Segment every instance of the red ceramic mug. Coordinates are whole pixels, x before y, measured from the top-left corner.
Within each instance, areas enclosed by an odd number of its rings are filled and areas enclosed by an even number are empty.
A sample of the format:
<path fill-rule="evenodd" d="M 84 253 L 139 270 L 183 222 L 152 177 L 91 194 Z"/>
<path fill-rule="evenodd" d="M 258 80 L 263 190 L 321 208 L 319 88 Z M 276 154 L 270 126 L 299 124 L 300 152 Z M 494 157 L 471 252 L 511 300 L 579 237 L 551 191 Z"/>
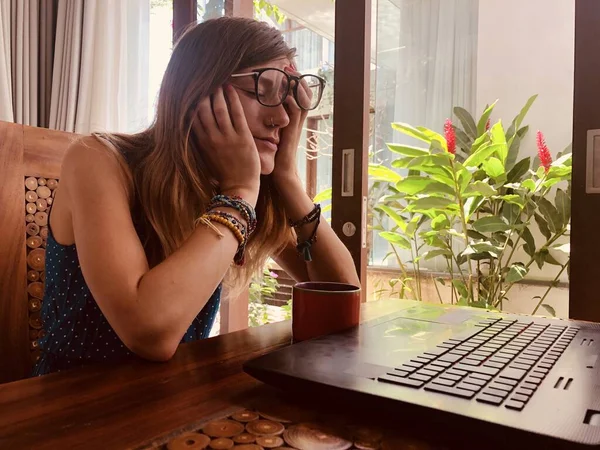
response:
<path fill-rule="evenodd" d="M 292 313 L 292 325 L 293 341 L 297 342 L 344 330 L 358 325 L 360 321 L 360 288 L 351 284 L 328 282 L 304 282 L 296 284 L 293 288 Z"/>

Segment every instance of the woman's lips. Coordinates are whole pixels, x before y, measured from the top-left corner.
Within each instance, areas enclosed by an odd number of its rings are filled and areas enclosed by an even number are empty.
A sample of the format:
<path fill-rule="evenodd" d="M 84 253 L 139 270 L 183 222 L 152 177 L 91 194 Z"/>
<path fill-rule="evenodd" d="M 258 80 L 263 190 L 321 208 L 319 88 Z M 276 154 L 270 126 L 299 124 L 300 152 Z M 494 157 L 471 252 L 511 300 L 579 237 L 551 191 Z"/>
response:
<path fill-rule="evenodd" d="M 276 152 L 278 150 L 278 146 L 275 142 L 265 139 L 257 138 L 253 138 L 258 142 L 259 142 L 265 147 L 266 147 L 272 151 Z"/>

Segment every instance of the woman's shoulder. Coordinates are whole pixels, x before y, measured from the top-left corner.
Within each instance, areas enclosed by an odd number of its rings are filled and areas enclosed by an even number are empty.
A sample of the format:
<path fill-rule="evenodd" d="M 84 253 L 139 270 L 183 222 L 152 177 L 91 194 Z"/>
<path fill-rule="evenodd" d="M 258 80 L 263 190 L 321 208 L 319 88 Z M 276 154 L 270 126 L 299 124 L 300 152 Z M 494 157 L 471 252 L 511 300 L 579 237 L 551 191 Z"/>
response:
<path fill-rule="evenodd" d="M 131 177 L 126 161 L 118 149 L 107 141 L 94 135 L 79 138 L 71 143 L 64 156 L 61 171 L 61 182 L 69 186 L 78 186 L 85 184 L 96 183 L 98 188 L 108 184 L 118 184 L 127 192 L 129 192 Z"/>

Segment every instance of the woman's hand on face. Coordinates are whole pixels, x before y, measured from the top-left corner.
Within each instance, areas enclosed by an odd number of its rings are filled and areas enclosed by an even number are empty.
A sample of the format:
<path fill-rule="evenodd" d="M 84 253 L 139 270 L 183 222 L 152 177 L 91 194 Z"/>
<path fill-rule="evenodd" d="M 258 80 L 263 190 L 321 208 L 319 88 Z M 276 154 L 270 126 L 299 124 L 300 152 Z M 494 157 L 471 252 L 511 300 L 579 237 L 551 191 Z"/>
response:
<path fill-rule="evenodd" d="M 301 109 L 298 105 L 291 90 L 289 94 L 286 98 L 284 105 L 290 121 L 286 127 L 281 129 L 279 149 L 276 157 L 273 175 L 276 182 L 278 178 L 285 182 L 291 177 L 296 175 L 296 155 L 302 132 L 303 125 L 308 114 L 308 111 Z M 310 104 L 312 93 L 306 81 L 302 80 L 297 87 L 299 99 L 305 104 Z M 302 75 L 292 66 L 285 69 L 288 73 L 297 76 Z"/>
<path fill-rule="evenodd" d="M 200 101 L 196 119 L 193 124 L 193 132 L 202 151 L 219 184 L 221 192 L 239 195 L 251 203 L 256 203 L 260 184 L 260 161 L 258 151 L 246 120 L 242 106 L 237 93 L 233 87 L 226 85 L 225 90 L 220 87 L 212 97 L 212 106 L 210 97 L 206 97 Z M 230 104 L 226 101 L 225 94 Z"/>

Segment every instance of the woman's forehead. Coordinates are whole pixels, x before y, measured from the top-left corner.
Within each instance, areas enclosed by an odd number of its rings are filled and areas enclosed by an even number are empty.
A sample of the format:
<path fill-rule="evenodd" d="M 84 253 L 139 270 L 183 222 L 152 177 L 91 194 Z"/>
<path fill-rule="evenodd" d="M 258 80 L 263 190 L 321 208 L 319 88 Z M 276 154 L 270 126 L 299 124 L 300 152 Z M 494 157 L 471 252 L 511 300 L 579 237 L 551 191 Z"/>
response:
<path fill-rule="evenodd" d="M 291 61 L 286 57 L 282 57 L 250 67 L 244 70 L 250 71 L 265 68 L 274 68 L 283 70 L 285 68 L 291 65 Z"/>

